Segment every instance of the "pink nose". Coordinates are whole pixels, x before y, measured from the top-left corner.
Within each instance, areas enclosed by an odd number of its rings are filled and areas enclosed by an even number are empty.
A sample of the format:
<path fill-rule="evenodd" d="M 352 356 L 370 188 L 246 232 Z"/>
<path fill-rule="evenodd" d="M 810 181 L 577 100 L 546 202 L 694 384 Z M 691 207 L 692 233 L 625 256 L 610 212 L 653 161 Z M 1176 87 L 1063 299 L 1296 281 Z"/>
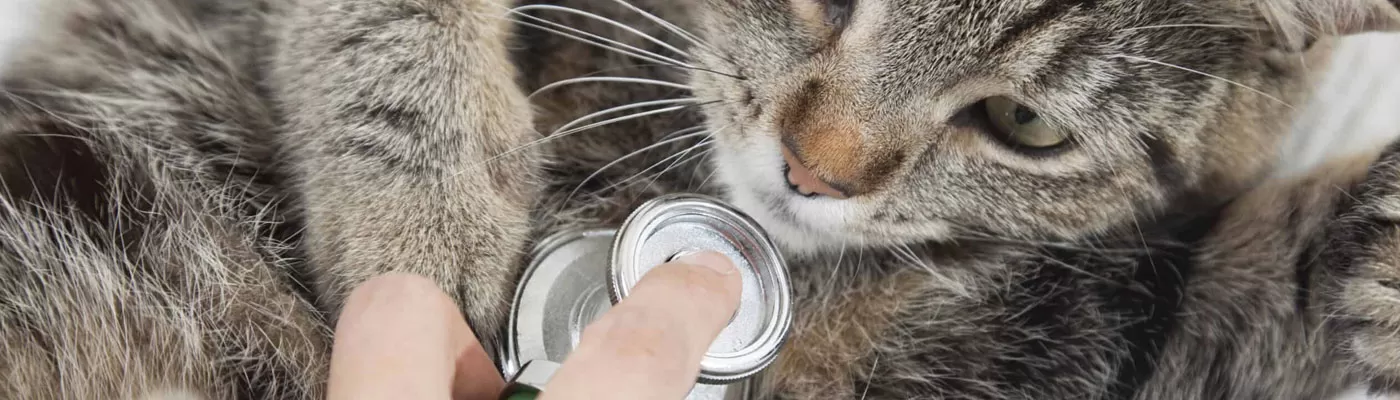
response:
<path fill-rule="evenodd" d="M 819 178 L 796 157 L 787 147 L 783 146 L 782 153 L 788 168 L 786 178 L 790 186 L 796 191 L 804 196 L 821 195 L 839 199 L 849 198 L 846 194 Z"/>

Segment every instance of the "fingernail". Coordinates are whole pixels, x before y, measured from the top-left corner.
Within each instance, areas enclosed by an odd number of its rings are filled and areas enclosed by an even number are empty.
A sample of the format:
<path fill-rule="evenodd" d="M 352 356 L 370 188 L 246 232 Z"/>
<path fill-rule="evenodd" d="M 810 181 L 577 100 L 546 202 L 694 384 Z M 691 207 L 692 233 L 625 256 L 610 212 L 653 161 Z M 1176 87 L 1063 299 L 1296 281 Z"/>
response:
<path fill-rule="evenodd" d="M 738 272 L 732 261 L 722 254 L 714 251 L 702 251 L 682 254 L 675 258 L 675 261 L 686 264 L 703 266 L 723 275 L 729 275 Z"/>

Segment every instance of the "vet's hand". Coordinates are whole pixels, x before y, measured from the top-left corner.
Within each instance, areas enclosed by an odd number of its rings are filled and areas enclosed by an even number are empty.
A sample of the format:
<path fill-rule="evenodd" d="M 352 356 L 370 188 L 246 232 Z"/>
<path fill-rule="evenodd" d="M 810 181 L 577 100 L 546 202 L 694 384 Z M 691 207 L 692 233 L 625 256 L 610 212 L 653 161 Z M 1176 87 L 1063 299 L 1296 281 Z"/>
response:
<path fill-rule="evenodd" d="M 634 287 L 632 294 L 584 331 L 580 343 L 549 383 L 541 400 L 599 399 L 682 399 L 695 384 L 702 355 L 738 307 L 742 281 L 731 262 L 717 253 L 699 253 L 652 270 Z M 504 383 L 449 296 L 426 278 L 409 275 L 386 275 L 366 282 L 351 293 L 336 327 L 327 398 L 334 400 L 424 399 L 497 400 Z"/>

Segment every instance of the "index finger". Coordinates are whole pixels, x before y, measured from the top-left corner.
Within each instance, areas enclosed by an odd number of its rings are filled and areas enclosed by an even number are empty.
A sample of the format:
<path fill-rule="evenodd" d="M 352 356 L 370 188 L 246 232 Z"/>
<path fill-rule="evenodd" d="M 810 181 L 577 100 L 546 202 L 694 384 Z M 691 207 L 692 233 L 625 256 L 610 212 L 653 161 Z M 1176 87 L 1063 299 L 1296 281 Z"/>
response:
<path fill-rule="evenodd" d="M 371 279 L 356 288 L 348 297 L 336 326 L 326 398 L 336 400 L 370 400 L 416 398 L 429 399 L 488 399 L 499 393 L 504 384 L 454 302 L 436 283 L 424 277 L 404 274 L 390 274 Z"/>
<path fill-rule="evenodd" d="M 742 284 L 740 276 L 733 263 L 720 254 L 707 252 L 692 255 L 656 268 L 646 274 L 634 288 L 629 296 L 584 330 L 578 346 L 568 357 L 540 396 L 548 400 L 596 399 L 682 399 L 695 385 L 703 355 L 734 314 L 739 304 Z"/>

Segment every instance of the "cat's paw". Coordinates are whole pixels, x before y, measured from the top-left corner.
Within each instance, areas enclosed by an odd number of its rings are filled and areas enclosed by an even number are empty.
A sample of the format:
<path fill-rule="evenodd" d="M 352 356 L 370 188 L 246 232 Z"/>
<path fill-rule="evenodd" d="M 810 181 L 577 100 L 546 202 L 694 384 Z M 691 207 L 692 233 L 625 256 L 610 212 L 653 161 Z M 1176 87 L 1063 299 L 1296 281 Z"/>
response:
<path fill-rule="evenodd" d="M 1391 149 L 1374 165 L 1329 231 L 1329 244 L 1323 255 L 1326 263 L 1324 289 L 1327 324 L 1333 328 L 1336 349 L 1343 355 L 1354 369 L 1378 387 L 1399 388 L 1400 378 L 1400 146 Z"/>

